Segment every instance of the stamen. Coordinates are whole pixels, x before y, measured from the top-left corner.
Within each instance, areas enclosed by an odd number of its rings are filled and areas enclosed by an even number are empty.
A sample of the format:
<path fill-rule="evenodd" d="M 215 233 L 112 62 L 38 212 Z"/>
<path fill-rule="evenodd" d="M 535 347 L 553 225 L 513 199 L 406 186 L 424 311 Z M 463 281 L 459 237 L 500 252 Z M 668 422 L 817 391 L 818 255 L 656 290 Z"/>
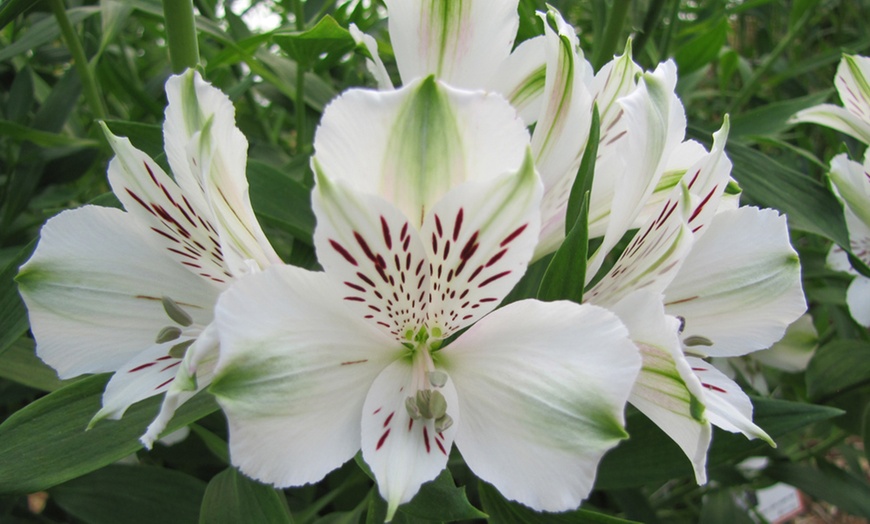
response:
<path fill-rule="evenodd" d="M 447 382 L 448 376 L 445 372 L 436 370 L 428 373 L 428 378 L 431 385 L 436 388 L 440 388 L 444 386 Z"/>
<path fill-rule="evenodd" d="M 412 420 L 419 420 L 422 416 L 419 409 L 415 397 L 407 397 L 405 403 L 406 408 L 408 413 Z"/>
<path fill-rule="evenodd" d="M 176 339 L 180 336 L 182 332 L 180 328 L 173 326 L 167 326 L 160 330 L 155 340 L 157 344 L 168 342 Z"/>
<path fill-rule="evenodd" d="M 684 339 L 683 342 L 686 346 L 712 346 L 713 342 L 709 339 L 701 336 L 691 336 Z"/>
<path fill-rule="evenodd" d="M 449 415 L 445 414 L 443 416 L 436 419 L 434 423 L 434 428 L 437 433 L 440 433 L 446 430 L 452 426 L 453 422 L 452 418 Z"/>
<path fill-rule="evenodd" d="M 182 358 L 185 356 L 186 352 L 191 345 L 195 342 L 195 338 L 187 341 L 177 344 L 171 347 L 169 351 L 169 355 L 175 358 Z"/>
<path fill-rule="evenodd" d="M 165 311 L 169 317 L 171 319 L 183 327 L 187 327 L 193 324 L 193 318 L 186 312 L 173 300 L 167 296 L 163 296 L 161 300 Z"/>

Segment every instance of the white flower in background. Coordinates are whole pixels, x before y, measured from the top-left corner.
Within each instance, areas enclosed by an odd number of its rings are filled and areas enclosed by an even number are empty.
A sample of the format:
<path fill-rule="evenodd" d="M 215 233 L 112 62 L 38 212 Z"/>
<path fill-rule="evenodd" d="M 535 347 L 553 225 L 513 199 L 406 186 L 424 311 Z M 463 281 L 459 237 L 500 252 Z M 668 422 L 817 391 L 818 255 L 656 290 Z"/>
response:
<path fill-rule="evenodd" d="M 148 447 L 157 439 L 178 406 L 209 384 L 216 359 L 217 339 L 212 321 L 218 296 L 235 279 L 279 261 L 257 223 L 248 198 L 245 174 L 247 141 L 235 126 L 233 105 L 225 95 L 202 80 L 198 73 L 190 71 L 167 80 L 166 90 L 169 101 L 164 129 L 167 158 L 176 179 L 169 178 L 152 158 L 103 128 L 116 155 L 108 165 L 109 184 L 126 210 L 91 206 L 64 212 L 45 223 L 34 255 L 23 265 L 17 278 L 37 344 L 37 355 L 56 370 L 62 379 L 88 373 L 114 372 L 103 395 L 103 406 L 90 424 L 104 418 L 120 418 L 128 407 L 139 400 L 166 393 L 160 412 L 141 440 Z"/>
<path fill-rule="evenodd" d="M 448 84 L 467 89 L 483 89 L 503 94 L 513 104 L 527 125 L 535 125 L 531 141 L 533 156 L 544 185 L 541 233 L 535 259 L 556 250 L 564 237 L 567 202 L 587 142 L 595 101 L 600 111 L 601 138 L 590 205 L 590 237 L 605 236 L 603 255 L 620 239 L 613 234 L 643 221 L 644 205 L 656 189 L 665 195 L 676 183 L 685 168 L 704 152 L 700 145 L 691 141 L 681 145 L 685 130 L 685 115 L 674 92 L 677 68 L 671 61 L 661 65 L 654 73 L 644 73 L 630 59 L 630 48 L 594 76 L 591 65 L 584 59 L 575 31 L 555 10 L 540 14 L 546 34 L 525 41 L 511 51 L 519 22 L 516 1 L 478 1 L 466 4 L 397 0 L 388 2 L 390 37 L 403 83 L 431 73 Z M 382 90 L 393 87 L 378 56 L 375 40 L 351 27 L 352 32 L 374 58 L 368 64 Z M 664 173 L 671 174 L 659 188 Z M 591 264 L 600 264 L 600 257 L 596 256 Z"/>
<path fill-rule="evenodd" d="M 315 138 L 313 207 L 317 220 L 315 244 L 323 274 L 278 265 L 241 281 L 221 297 L 217 308 L 222 350 L 211 389 L 229 418 L 231 459 L 246 475 L 282 487 L 316 482 L 361 451 L 388 503 L 388 519 L 444 468 L 454 441 L 470 470 L 509 497 L 539 510 L 558 511 L 576 508 L 593 486 L 596 466 L 604 452 L 625 437 L 623 408 L 640 366 L 639 354 L 616 316 L 600 308 L 564 302 L 521 301 L 493 311 L 524 273 L 538 237 L 542 188 L 530 157 L 528 132 L 512 107 L 498 95 L 456 90 L 428 77 L 395 91 L 349 90 L 327 107 Z"/>
<path fill-rule="evenodd" d="M 870 175 L 870 150 L 867 151 L 863 164 L 849 160 L 846 154 L 837 155 L 831 162 L 829 177 L 833 184 L 836 194 L 844 204 L 844 213 L 849 235 L 851 253 L 865 264 L 870 264 Z M 847 252 L 839 246 L 834 245 L 828 255 L 827 263 L 833 269 L 850 273 L 855 276 L 847 291 L 846 300 L 851 315 L 857 322 L 866 327 L 870 327 L 870 278 L 857 272 L 852 266 Z"/>
<path fill-rule="evenodd" d="M 821 124 L 845 133 L 870 146 L 870 57 L 855 55 L 844 55 L 837 70 L 834 82 L 844 107 L 824 104 L 802 111 L 793 116 L 791 122 L 805 122 Z M 844 212 L 850 240 L 849 250 L 866 265 L 870 263 L 870 174 L 870 152 L 865 151 L 864 165 L 850 160 L 846 154 L 839 154 L 831 160 L 829 176 L 836 194 L 844 204 Z M 845 250 L 838 246 L 833 246 L 827 259 L 829 266 L 836 270 L 847 272 L 855 276 L 847 291 L 847 302 L 852 317 L 863 326 L 870 327 L 870 279 L 854 270 Z"/>
<path fill-rule="evenodd" d="M 847 134 L 866 144 L 870 144 L 870 57 L 855 55 L 844 55 L 837 70 L 834 82 L 844 107 L 831 104 L 822 104 L 799 112 L 792 117 L 791 123 L 814 123 L 830 127 Z"/>
<path fill-rule="evenodd" d="M 711 424 L 726 430 L 772 441 L 761 428 L 752 423 L 752 404 L 739 386 L 702 358 L 737 356 L 764 349 L 782 337 L 788 325 L 805 312 L 798 257 L 790 245 L 785 218 L 776 212 L 749 207 L 732 209 L 732 201 L 721 198 L 729 182 L 731 164 L 724 152 L 728 123 L 715 135 L 712 150 L 690 168 L 659 209 L 637 232 L 612 268 L 583 298 L 616 312 L 628 328 L 645 361 L 629 401 L 675 440 L 692 462 L 698 483 L 706 482 L 705 463 L 711 436 Z"/>
<path fill-rule="evenodd" d="M 818 346 L 818 335 L 810 315 L 805 314 L 787 328 L 785 336 L 768 349 L 739 357 L 715 358 L 710 361 L 730 378 L 734 379 L 739 375 L 754 389 L 764 396 L 770 395 L 771 390 L 764 373 L 764 368 L 770 368 L 789 373 L 797 373 L 805 371 Z"/>

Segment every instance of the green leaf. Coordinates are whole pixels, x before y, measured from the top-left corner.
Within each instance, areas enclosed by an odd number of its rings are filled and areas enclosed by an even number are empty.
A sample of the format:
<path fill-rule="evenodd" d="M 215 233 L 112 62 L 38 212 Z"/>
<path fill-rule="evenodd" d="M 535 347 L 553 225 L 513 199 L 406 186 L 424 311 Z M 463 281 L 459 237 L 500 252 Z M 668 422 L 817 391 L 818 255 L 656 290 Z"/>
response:
<path fill-rule="evenodd" d="M 0 357 L 0 377 L 42 391 L 53 391 L 71 382 L 63 381 L 59 379 L 55 370 L 44 363 L 34 353 L 34 343 L 32 339 L 22 337 L 12 344 L 8 348 Z"/>
<path fill-rule="evenodd" d="M 47 17 L 32 25 L 23 35 L 20 39 L 0 49 L 0 62 L 4 62 L 20 54 L 36 50 L 44 45 L 57 39 L 60 35 L 60 29 L 54 17 Z M 71 24 L 76 24 L 100 12 L 99 7 L 78 7 L 67 10 L 67 14 Z"/>
<path fill-rule="evenodd" d="M 538 288 L 537 299 L 545 301 L 551 301 L 565 299 L 578 303 L 582 303 L 585 284 L 588 249 L 588 210 L 600 135 L 600 123 L 597 104 L 594 104 L 590 132 L 585 151 L 571 190 L 566 212 L 566 237 L 550 261 Z"/>
<path fill-rule="evenodd" d="M 484 510 L 490 515 L 489 522 L 493 524 L 624 524 L 634 522 L 592 511 L 580 509 L 563 513 L 542 513 L 536 512 L 523 505 L 506 500 L 495 488 L 485 482 L 479 482 L 479 489 L 480 495 Z"/>
<path fill-rule="evenodd" d="M 0 119 L 0 136 L 7 136 L 19 141 L 27 140 L 42 147 L 98 147 L 100 143 L 95 140 L 78 138 L 65 135 L 42 131 L 37 130 L 11 121 Z"/>
<path fill-rule="evenodd" d="M 630 438 L 605 456 L 598 468 L 597 489 L 619 489 L 639 486 L 693 475 L 690 463 L 678 446 L 651 421 L 636 411 L 627 418 L 627 428 Z M 812 423 L 834 417 L 844 413 L 838 409 L 797 402 L 759 398 L 753 398 L 754 410 L 754 422 L 765 430 L 774 440 Z M 708 456 L 708 469 L 722 464 L 735 463 L 754 454 L 762 454 L 771 448 L 761 440 L 748 440 L 741 434 L 728 433 L 717 429 Z"/>
<path fill-rule="evenodd" d="M 111 465 L 102 469 L 50 489 L 50 496 L 59 506 L 72 515 L 90 524 L 151 524 L 157 522 L 185 524 L 196 524 L 198 518 L 200 503 L 206 490 L 205 482 L 182 473 L 162 468 L 142 466 Z"/>
<path fill-rule="evenodd" d="M 0 474 L 0 493 L 28 493 L 42 490 L 102 468 L 142 448 L 139 438 L 156 415 L 162 397 L 152 397 L 131 407 L 120 421 L 109 420 L 101 422 L 89 431 L 84 431 L 92 417 L 100 409 L 102 393 L 108 379 L 108 375 L 98 375 L 83 379 L 62 388 L 34 402 L 10 416 L 0 427 Z M 167 434 L 219 409 L 213 398 L 207 394 L 200 394 L 180 408 L 163 434 Z"/>
<path fill-rule="evenodd" d="M 457 487 L 449 470 L 445 469 L 433 480 L 422 485 L 417 495 L 407 504 L 400 506 L 399 512 L 416 517 L 444 522 L 450 522 L 459 520 L 484 518 L 488 516 L 476 508 L 468 501 L 464 487 Z"/>
<path fill-rule="evenodd" d="M 117 120 L 106 120 L 105 123 L 113 133 L 118 136 L 127 137 L 135 147 L 141 150 L 153 158 L 155 158 L 164 154 L 163 134 L 162 126 L 155 124 L 145 124 L 136 122 Z"/>
<path fill-rule="evenodd" d="M 806 375 L 807 391 L 809 398 L 815 401 L 823 401 L 854 388 L 870 383 L 870 343 L 857 340 L 838 340 L 819 348 L 807 367 Z"/>
<path fill-rule="evenodd" d="M 0 7 L 0 29 L 2 29 L 18 16 L 30 9 L 40 2 L 42 0 L 6 0 Z"/>
<path fill-rule="evenodd" d="M 19 295 L 17 285 L 14 280 L 19 268 L 30 256 L 36 245 L 35 239 L 15 255 L 15 256 L 0 272 L 0 356 L 6 351 L 12 343 L 19 339 L 27 330 L 29 326 L 26 309 Z"/>
<path fill-rule="evenodd" d="M 312 28 L 303 32 L 283 33 L 274 33 L 274 40 L 287 54 L 306 70 L 323 54 L 343 53 L 353 49 L 356 44 L 349 31 L 340 26 L 331 16 L 326 15 Z"/>
<path fill-rule="evenodd" d="M 30 67 L 25 67 L 16 72 L 15 77 L 9 90 L 8 98 L 6 101 L 6 114 L 8 119 L 14 122 L 24 122 L 26 119 L 34 101 L 34 88 L 33 73 Z"/>
<path fill-rule="evenodd" d="M 310 190 L 297 181 L 289 177 L 283 172 L 261 161 L 249 160 L 247 169 L 252 205 L 260 218 L 269 223 L 288 232 L 298 239 L 313 246 L 313 233 L 315 225 L 315 219 L 311 206 Z"/>
<path fill-rule="evenodd" d="M 679 47 L 674 56 L 675 61 L 677 62 L 680 76 L 686 75 L 703 67 L 715 59 L 726 42 L 729 28 L 728 20 L 723 16 L 710 30 L 704 31 Z"/>
<path fill-rule="evenodd" d="M 862 421 L 862 439 L 864 446 L 864 453 L 866 458 L 870 461 L 870 404 L 868 404 L 865 409 L 863 414 Z"/>
<path fill-rule="evenodd" d="M 806 464 L 790 463 L 775 463 L 765 469 L 765 474 L 775 479 L 793 486 L 814 498 L 826 501 L 851 514 L 870 519 L 870 488 L 866 481 L 823 461 L 819 461 L 818 468 Z"/>
<path fill-rule="evenodd" d="M 849 246 L 848 235 L 841 207 L 838 201 L 823 184 L 810 178 L 806 175 L 736 141 L 728 141 L 727 152 L 734 165 L 732 174 L 743 189 L 745 195 L 761 206 L 775 208 L 787 214 L 789 223 L 792 228 L 824 236 L 841 245 Z"/>
<path fill-rule="evenodd" d="M 814 93 L 806 96 L 772 103 L 736 115 L 731 121 L 731 128 L 729 136 L 732 139 L 749 135 L 776 135 L 793 126 L 787 122 L 798 111 L 823 103 L 830 95 L 833 90 L 827 90 L 818 93 Z"/>
<path fill-rule="evenodd" d="M 228 443 L 222 438 L 198 424 L 190 424 L 190 430 L 200 438 L 209 450 L 225 464 L 229 464 L 230 463 Z"/>
<path fill-rule="evenodd" d="M 254 524 L 288 524 L 293 522 L 284 494 L 273 487 L 261 484 L 244 476 L 233 468 L 228 468 L 214 477 L 209 483 L 202 501 L 199 522 L 203 524 L 235 524 L 239 523 Z"/>
<path fill-rule="evenodd" d="M 743 494 L 743 490 L 718 489 L 706 494 L 703 499 L 703 504 L 699 520 L 699 524 L 755 524 L 755 522 L 747 513 L 746 508 L 741 506 L 735 497 Z"/>

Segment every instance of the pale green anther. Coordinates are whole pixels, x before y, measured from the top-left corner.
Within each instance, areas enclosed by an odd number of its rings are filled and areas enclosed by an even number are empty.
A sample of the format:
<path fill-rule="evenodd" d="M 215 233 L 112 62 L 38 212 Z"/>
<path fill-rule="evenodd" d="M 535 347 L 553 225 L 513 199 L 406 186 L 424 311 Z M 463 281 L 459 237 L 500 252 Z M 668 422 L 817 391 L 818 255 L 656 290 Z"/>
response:
<path fill-rule="evenodd" d="M 432 351 L 436 351 L 440 349 L 443 343 L 443 340 L 437 339 L 439 340 L 433 340 L 429 345 L 429 349 Z"/>
<path fill-rule="evenodd" d="M 416 399 L 413 397 L 407 397 L 405 403 L 406 408 L 411 419 L 415 420 L 419 420 L 422 416 L 418 407 Z"/>
<path fill-rule="evenodd" d="M 442 334 L 442 332 L 441 328 L 437 327 L 433 327 L 432 330 L 432 336 L 436 338 L 441 338 Z"/>
<path fill-rule="evenodd" d="M 177 339 L 181 335 L 182 331 L 178 327 L 172 326 L 167 326 L 160 330 L 155 340 L 157 344 L 168 342 Z"/>
<path fill-rule="evenodd" d="M 413 329 L 408 329 L 405 331 L 404 338 L 408 340 L 413 340 L 414 336 L 414 332 Z"/>
<path fill-rule="evenodd" d="M 432 413 L 430 407 L 430 401 L 432 393 L 432 390 L 425 389 L 427 390 L 419 390 L 416 395 L 416 405 L 422 417 L 428 419 L 433 419 Z"/>
<path fill-rule="evenodd" d="M 430 383 L 433 387 L 440 388 L 444 386 L 447 382 L 448 376 L 445 372 L 436 370 L 428 373 L 428 378 Z"/>
<path fill-rule="evenodd" d="M 192 325 L 193 321 L 192 317 L 179 306 L 176 302 L 167 296 L 163 296 L 161 300 L 165 311 L 169 317 L 171 319 L 180 325 L 184 327 Z"/>
<path fill-rule="evenodd" d="M 171 347 L 169 351 L 169 355 L 175 358 L 183 358 L 185 355 L 188 349 L 193 343 L 196 339 L 192 339 L 175 345 Z"/>
<path fill-rule="evenodd" d="M 438 390 L 432 390 L 429 402 L 429 410 L 432 416 L 430 417 L 437 420 L 440 419 L 446 415 L 447 405 L 445 397 Z"/>
<path fill-rule="evenodd" d="M 436 432 L 440 433 L 446 430 L 452 426 L 453 422 L 452 418 L 449 415 L 445 414 L 443 416 L 435 420 L 434 424 L 434 428 Z"/>
<path fill-rule="evenodd" d="M 709 339 L 701 336 L 690 336 L 683 340 L 683 343 L 687 346 L 712 346 L 713 342 Z"/>

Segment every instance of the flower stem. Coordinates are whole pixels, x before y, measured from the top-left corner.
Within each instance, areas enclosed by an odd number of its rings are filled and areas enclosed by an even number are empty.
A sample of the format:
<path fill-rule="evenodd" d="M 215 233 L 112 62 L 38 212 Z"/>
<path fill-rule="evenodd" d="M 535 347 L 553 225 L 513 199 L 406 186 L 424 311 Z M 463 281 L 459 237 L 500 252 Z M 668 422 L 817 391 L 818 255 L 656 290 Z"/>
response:
<path fill-rule="evenodd" d="M 295 100 L 297 140 L 297 154 L 306 154 L 308 147 L 308 142 L 306 130 L 306 111 L 304 97 L 304 88 L 305 74 L 310 64 L 297 63 L 296 94 Z M 304 0 L 294 0 L 296 30 L 299 32 L 305 31 Z"/>
<path fill-rule="evenodd" d="M 102 100 L 98 85 L 94 77 L 80 40 L 67 15 L 63 0 L 50 0 L 49 3 L 60 28 L 64 40 L 73 58 L 75 66 L 81 79 L 84 95 L 96 119 L 104 119 L 106 115 L 106 110 Z"/>
<path fill-rule="evenodd" d="M 163 0 L 163 6 L 170 57 L 173 73 L 180 73 L 189 68 L 195 68 L 199 63 L 199 52 L 195 24 L 192 0 Z"/>
<path fill-rule="evenodd" d="M 608 18 L 601 44 L 595 48 L 593 64 L 596 70 L 598 70 L 613 57 L 615 51 L 619 40 L 630 3 L 630 0 L 614 0 Z"/>

